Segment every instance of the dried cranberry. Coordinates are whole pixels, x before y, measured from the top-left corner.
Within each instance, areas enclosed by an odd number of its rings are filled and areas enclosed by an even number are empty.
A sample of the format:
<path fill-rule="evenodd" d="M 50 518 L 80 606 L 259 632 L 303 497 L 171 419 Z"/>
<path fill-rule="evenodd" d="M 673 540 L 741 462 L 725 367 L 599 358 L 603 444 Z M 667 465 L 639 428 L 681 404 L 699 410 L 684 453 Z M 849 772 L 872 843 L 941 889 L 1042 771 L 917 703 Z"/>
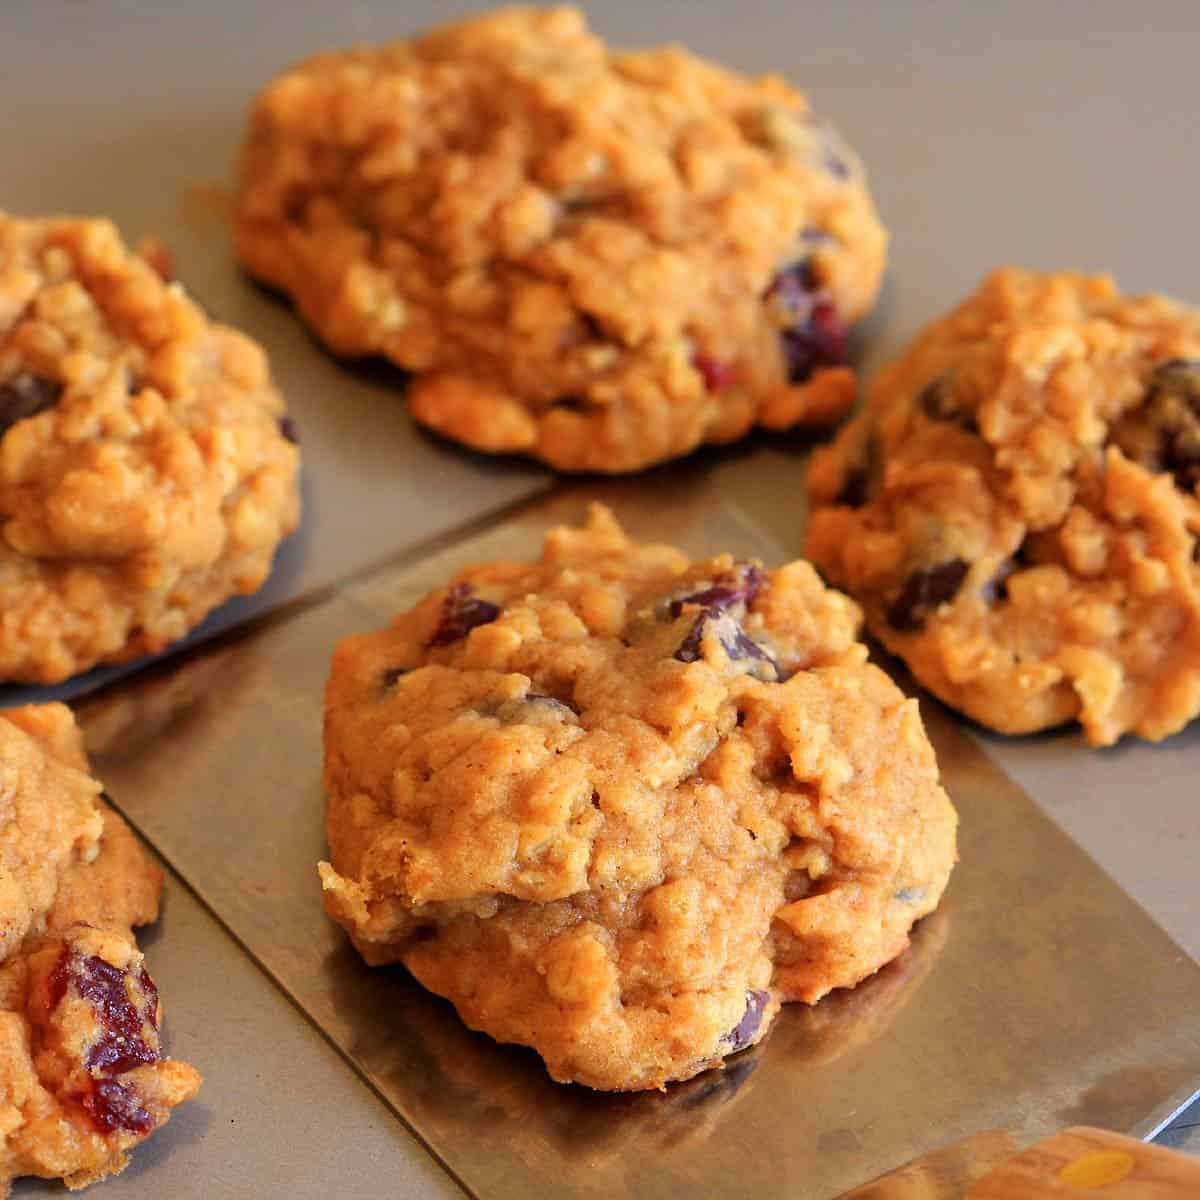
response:
<path fill-rule="evenodd" d="M 724 391 L 735 383 L 737 378 L 737 369 L 735 365 L 715 359 L 707 355 L 696 354 L 692 363 L 703 377 L 706 389 L 710 392 Z"/>
<path fill-rule="evenodd" d="M 444 646 L 464 638 L 473 628 L 495 621 L 501 612 L 500 606 L 475 596 L 470 584 L 460 583 L 449 588 L 444 601 L 441 619 L 429 642 L 429 646 Z"/>
<path fill-rule="evenodd" d="M 154 1126 L 154 1120 L 150 1113 L 138 1103 L 135 1093 L 117 1081 L 109 1079 L 94 1080 L 88 1093 L 83 1096 L 82 1103 L 99 1129 L 108 1134 L 118 1129 L 137 1134 L 147 1134 Z"/>
<path fill-rule="evenodd" d="M 740 562 L 735 564 L 732 571 L 706 589 L 674 599 L 670 602 L 669 613 L 672 618 L 680 616 L 685 606 L 690 605 L 721 612 L 737 603 L 751 605 L 766 582 L 766 575 L 757 564 Z"/>
<path fill-rule="evenodd" d="M 778 307 L 784 320 L 781 337 L 789 378 L 793 382 L 805 381 L 817 368 L 845 364 L 848 354 L 848 331 L 837 312 L 831 297 L 822 289 L 809 260 L 803 260 L 784 269 L 777 275 L 767 294 Z"/>
<path fill-rule="evenodd" d="M 288 441 L 293 444 L 299 444 L 300 440 L 298 430 L 294 421 L 288 414 L 279 418 L 278 425 L 281 435 Z"/>
<path fill-rule="evenodd" d="M 1200 360 L 1177 359 L 1162 363 L 1154 370 L 1144 403 L 1137 409 L 1125 415 L 1112 431 L 1112 440 L 1124 453 L 1150 470 L 1170 472 L 1180 489 L 1190 493 L 1200 484 Z"/>
<path fill-rule="evenodd" d="M 727 1053 L 734 1053 L 743 1049 L 753 1041 L 761 1025 L 762 1019 L 770 1000 L 769 992 L 759 990 L 750 990 L 747 994 L 747 1002 L 745 1012 L 738 1024 L 722 1039 L 728 1048 Z"/>
<path fill-rule="evenodd" d="M 732 663 L 751 665 L 761 663 L 769 668 L 774 680 L 778 681 L 782 676 L 778 663 L 766 649 L 747 635 L 735 617 L 727 613 L 708 610 L 702 612 L 674 655 L 677 660 L 686 663 L 697 661 L 701 656 L 703 639 L 711 626 L 715 627 L 716 636 Z"/>
<path fill-rule="evenodd" d="M 901 632 L 912 632 L 921 629 L 929 615 L 940 605 L 953 599 L 958 592 L 969 570 L 967 563 L 960 559 L 953 559 L 926 569 L 919 570 L 909 577 L 897 598 L 888 609 L 887 618 L 893 628 Z"/>
<path fill-rule="evenodd" d="M 57 403 L 64 389 L 62 382 L 31 374 L 22 374 L 0 384 L 0 436 L 7 432 L 12 426 L 51 408 Z"/>

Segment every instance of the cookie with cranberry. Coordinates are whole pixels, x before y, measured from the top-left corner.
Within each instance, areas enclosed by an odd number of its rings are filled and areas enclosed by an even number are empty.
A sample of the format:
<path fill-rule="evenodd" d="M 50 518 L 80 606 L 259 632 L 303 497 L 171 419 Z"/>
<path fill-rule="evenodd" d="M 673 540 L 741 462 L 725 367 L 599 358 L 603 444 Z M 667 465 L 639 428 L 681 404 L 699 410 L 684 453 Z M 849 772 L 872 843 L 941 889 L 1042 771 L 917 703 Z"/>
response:
<path fill-rule="evenodd" d="M 727 554 L 696 563 L 671 546 L 633 543 L 603 508 L 584 527 L 551 531 L 539 562 L 498 562 L 466 571 L 382 631 L 348 639 L 337 648 L 325 699 L 325 763 L 331 862 L 320 865 L 326 907 L 371 964 L 401 961 L 429 989 L 451 1000 L 467 1024 L 503 1041 L 533 1046 L 555 1079 L 615 1090 L 654 1088 L 695 1075 L 762 1038 L 783 1002 L 817 1000 L 832 989 L 854 985 L 903 951 L 912 923 L 936 907 L 955 859 L 955 818 L 917 712 L 856 642 L 859 610 L 800 561 L 773 571 Z"/>
<path fill-rule="evenodd" d="M 79 734 L 69 711 L 58 704 L 0 713 L 0 1046 L 0 1195 L 16 1177 L 62 1178 L 74 1189 L 122 1171 L 130 1150 L 169 1119 L 172 1108 L 196 1095 L 201 1078 L 191 1066 L 164 1057 L 161 1039 L 162 1006 L 131 929 L 157 919 L 162 877 L 119 816 L 104 803 L 99 784 L 89 776 Z"/>
<path fill-rule="evenodd" d="M 848 590 L 863 604 L 871 630 L 939 697 L 986 726 L 1018 734 L 1078 720 L 1092 744 L 1108 745 L 1127 732 L 1158 740 L 1184 727 L 1200 707 L 1200 313 L 1159 295 L 1124 297 L 1109 278 L 1005 269 L 994 273 L 970 299 L 925 330 L 903 356 L 880 374 L 865 410 L 813 462 L 808 480 L 814 507 L 806 550 L 831 582 Z"/>
<path fill-rule="evenodd" d="M 298 448 L 260 347 L 238 332 L 209 320 L 183 289 L 124 246 L 112 224 L 98 220 L 22 220 L 0 215 L 0 680 L 54 683 L 100 664 L 156 652 L 182 637 L 217 605 L 234 595 L 255 592 L 267 578 L 278 543 L 298 524 Z"/>
<path fill-rule="evenodd" d="M 846 365 L 846 329 L 872 307 L 887 247 L 857 156 L 810 109 L 804 96 L 775 76 L 752 80 L 675 48 L 630 52 L 610 51 L 574 9 L 511 8 L 404 41 L 317 56 L 284 71 L 257 98 L 243 155 L 235 224 L 237 252 L 250 273 L 288 295 L 317 335 L 341 356 L 384 356 L 411 373 L 409 409 L 426 426 L 479 450 L 533 455 L 563 471 L 627 472 L 685 454 L 703 442 L 730 442 L 757 425 L 775 429 L 836 420 L 854 399 L 854 377 Z"/>

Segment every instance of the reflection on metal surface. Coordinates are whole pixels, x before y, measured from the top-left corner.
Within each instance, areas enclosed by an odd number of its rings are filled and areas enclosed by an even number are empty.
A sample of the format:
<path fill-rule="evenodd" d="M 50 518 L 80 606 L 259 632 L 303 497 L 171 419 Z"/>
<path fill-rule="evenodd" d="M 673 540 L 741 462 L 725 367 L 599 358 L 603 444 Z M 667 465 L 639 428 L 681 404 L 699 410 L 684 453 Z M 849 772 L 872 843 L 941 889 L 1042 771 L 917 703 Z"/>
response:
<path fill-rule="evenodd" d="M 535 1055 L 468 1032 L 449 1008 L 396 970 L 370 971 L 323 914 L 314 864 L 324 853 L 320 697 L 335 640 L 371 627 L 467 562 L 531 554 L 549 520 L 578 517 L 583 509 L 569 493 L 410 567 L 388 570 L 240 640 L 207 650 L 82 707 L 98 770 L 118 804 L 281 985 L 468 1189 L 485 1200 L 513 1200 L 530 1195 L 676 1200 L 681 1189 L 724 1198 L 790 1194 L 824 1200 L 934 1148 L 989 1129 L 1008 1128 L 1022 1141 L 1048 1134 L 1069 1119 L 1133 1129 L 1184 1081 L 1200 1077 L 1200 970 L 934 705 L 925 710 L 947 785 L 961 812 L 961 861 L 938 917 L 922 926 L 911 954 L 861 987 L 810 1010 L 792 1007 L 760 1046 L 716 1072 L 660 1095 L 606 1096 L 550 1083 Z M 627 507 L 608 494 L 635 534 L 677 541 L 698 554 L 727 548 L 778 562 L 780 554 L 733 511 L 666 495 L 656 509 L 635 497 Z"/>

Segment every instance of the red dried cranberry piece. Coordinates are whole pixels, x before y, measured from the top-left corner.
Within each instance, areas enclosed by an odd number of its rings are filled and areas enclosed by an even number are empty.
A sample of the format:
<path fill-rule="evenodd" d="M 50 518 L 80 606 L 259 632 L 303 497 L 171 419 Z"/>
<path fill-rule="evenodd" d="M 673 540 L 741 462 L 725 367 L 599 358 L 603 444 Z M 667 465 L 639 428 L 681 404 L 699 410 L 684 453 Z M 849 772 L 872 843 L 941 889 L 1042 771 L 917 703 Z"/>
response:
<path fill-rule="evenodd" d="M 719 392 L 725 390 L 736 382 L 738 372 L 735 365 L 715 359 L 707 355 L 697 354 L 693 360 L 693 364 L 703 377 L 706 389 L 710 392 Z"/>
<path fill-rule="evenodd" d="M 100 1031 L 88 1051 L 83 1065 L 91 1075 L 117 1075 L 143 1064 L 157 1061 L 160 1056 L 158 1049 L 147 1042 L 143 1034 L 145 1024 L 156 1029 L 158 1017 L 158 990 L 143 967 L 136 978 L 140 1001 L 131 996 L 126 981 L 132 978 L 130 974 L 97 956 L 80 956 L 65 948 L 47 980 L 48 1004 L 51 1012 L 62 1002 L 69 986 L 92 1005 Z"/>
<path fill-rule="evenodd" d="M 14 425 L 53 407 L 58 401 L 64 389 L 62 382 L 31 374 L 22 374 L 0 384 L 0 437 Z"/>
<path fill-rule="evenodd" d="M 828 293 L 822 288 L 810 261 L 804 260 L 782 269 L 767 292 L 787 318 L 780 336 L 791 382 L 803 382 L 818 368 L 845 364 L 848 357 L 848 331 Z"/>
<path fill-rule="evenodd" d="M 706 610 L 702 612 L 674 655 L 677 660 L 686 663 L 697 661 L 701 656 L 702 642 L 710 624 L 714 624 L 719 642 L 732 662 L 751 665 L 757 661 L 769 667 L 776 681 L 783 678 L 778 663 L 766 649 L 747 635 L 735 617 L 727 613 Z"/>
<path fill-rule="evenodd" d="M 501 612 L 500 606 L 473 595 L 473 589 L 467 583 L 459 583 L 450 588 L 445 598 L 440 622 L 429 642 L 429 646 L 444 646 L 464 638 L 472 629 L 496 620 Z"/>
<path fill-rule="evenodd" d="M 93 1082 L 89 1091 L 82 1098 L 82 1104 L 101 1132 L 110 1133 L 118 1129 L 137 1134 L 147 1134 L 154 1126 L 154 1120 L 150 1113 L 138 1103 L 135 1093 L 117 1081 L 109 1079 L 101 1079 Z"/>
<path fill-rule="evenodd" d="M 727 1053 L 734 1053 L 743 1049 L 752 1042 L 760 1027 L 764 1013 L 769 1003 L 770 997 L 768 992 L 760 990 L 750 990 L 747 994 L 746 1011 L 736 1027 L 727 1034 L 723 1040 L 727 1047 Z"/>
<path fill-rule="evenodd" d="M 918 571 L 908 578 L 898 597 L 888 609 L 887 618 L 890 625 L 899 632 L 913 632 L 922 628 L 929 615 L 940 605 L 953 599 L 958 592 L 969 570 L 968 564 L 960 559 L 954 559 L 929 568 Z"/>
<path fill-rule="evenodd" d="M 669 607 L 671 617 L 679 617 L 687 604 L 714 611 L 723 611 L 738 603 L 750 606 L 766 582 L 766 575 L 758 565 L 753 563 L 737 562 L 731 571 L 707 589 L 671 600 Z"/>

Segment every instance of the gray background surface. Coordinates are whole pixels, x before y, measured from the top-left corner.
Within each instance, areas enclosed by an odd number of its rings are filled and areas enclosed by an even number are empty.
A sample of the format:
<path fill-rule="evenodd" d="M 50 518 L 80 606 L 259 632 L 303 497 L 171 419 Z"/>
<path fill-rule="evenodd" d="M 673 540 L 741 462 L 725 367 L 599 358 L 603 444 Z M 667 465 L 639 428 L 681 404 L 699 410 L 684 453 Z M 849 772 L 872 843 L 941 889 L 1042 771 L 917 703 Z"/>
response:
<path fill-rule="evenodd" d="M 1193 1 L 1131 4 L 1112 0 L 994 4 L 894 2 L 826 3 L 611 0 L 586 6 L 600 32 L 625 45 L 676 40 L 745 70 L 780 70 L 802 86 L 861 151 L 893 243 L 888 284 L 862 361 L 869 374 L 918 328 L 1002 262 L 1112 271 L 1128 290 L 1156 289 L 1200 304 L 1193 233 L 1200 164 L 1191 147 L 1200 7 Z M 453 527 L 541 486 L 544 476 L 519 465 L 489 462 L 418 435 L 386 387 L 338 368 L 311 345 L 284 308 L 242 280 L 229 259 L 221 220 L 206 196 L 228 182 L 248 102 L 267 76 L 301 54 L 357 40 L 399 36 L 479 7 L 470 3 L 335 2 L 154 4 L 95 0 L 4 0 L 0 5 L 0 205 L 14 212 L 104 212 L 132 238 L 155 231 L 172 245 L 180 272 L 198 298 L 266 343 L 301 424 L 320 423 L 318 440 L 306 439 L 309 521 L 281 576 L 300 591 Z M 215 1141 L 233 1098 L 220 1080 L 243 1056 L 258 1055 L 268 1088 L 244 1110 L 258 1128 L 253 1140 L 220 1142 L 220 1156 L 245 1162 L 246 1174 L 223 1195 L 265 1195 L 258 1166 L 287 1157 L 313 1165 L 278 1193 L 325 1195 L 345 1168 L 344 1196 L 372 1194 L 355 1162 L 379 1161 L 399 1195 L 454 1194 L 429 1162 L 378 1120 L 382 1110 L 359 1083 L 305 1050 L 296 1015 L 181 892 L 151 949 L 178 1049 L 203 1063 L 211 1082 L 204 1101 L 147 1149 L 142 1173 L 109 1184 L 106 1195 L 136 1194 L 152 1174 L 171 1195 L 204 1168 L 195 1148 Z M 1158 919 L 1189 954 L 1200 957 L 1195 870 L 1200 830 L 1194 775 L 1200 767 L 1200 730 L 1194 728 L 1163 746 L 1085 752 L 1072 732 L 1018 741 L 984 737 L 1004 767 Z M 695 486 L 702 503 L 707 481 L 735 500 L 790 552 L 800 547 L 802 440 L 761 439 L 622 487 Z M 182 995 L 208 993 L 200 967 L 229 981 L 229 1011 L 188 1005 Z M 228 1062 L 211 1056 L 211 1028 L 245 1028 L 245 1042 L 225 1043 Z M 299 1111 L 316 1105 L 327 1119 L 306 1124 L 276 1110 L 284 1098 Z M 333 1118 L 355 1131 L 353 1156 Z"/>

